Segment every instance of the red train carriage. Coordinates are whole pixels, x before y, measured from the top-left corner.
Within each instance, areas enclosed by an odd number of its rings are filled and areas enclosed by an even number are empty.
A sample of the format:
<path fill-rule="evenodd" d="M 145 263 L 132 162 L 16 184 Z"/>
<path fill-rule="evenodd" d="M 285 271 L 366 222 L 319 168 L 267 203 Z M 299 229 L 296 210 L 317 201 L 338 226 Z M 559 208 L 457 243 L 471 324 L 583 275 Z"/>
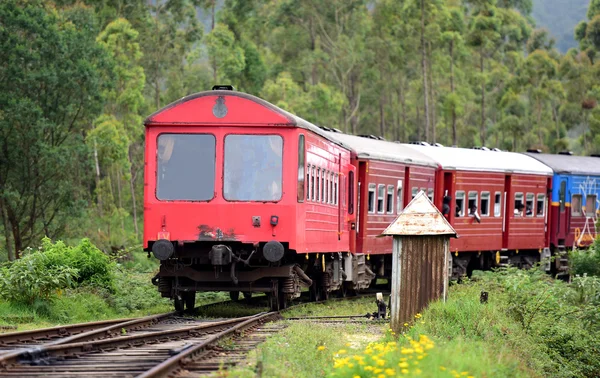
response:
<path fill-rule="evenodd" d="M 392 239 L 378 237 L 396 218 L 405 205 L 421 190 L 428 194 L 432 200 L 435 186 L 435 172 L 438 165 L 433 159 L 402 144 L 384 141 L 372 136 L 358 136 L 336 133 L 331 133 L 330 137 L 341 142 L 352 150 L 352 161 L 358 172 L 358 184 L 359 190 L 357 214 L 357 234 L 355 251 L 367 255 L 369 259 L 369 264 L 379 277 L 390 278 L 391 268 Z"/>
<path fill-rule="evenodd" d="M 499 151 L 412 145 L 407 145 L 438 162 L 441 168 L 437 173 L 435 196 L 435 204 L 442 209 L 444 196 L 451 196 L 449 220 L 459 235 L 459 239 L 453 239 L 450 244 L 453 255 L 453 277 L 468 274 L 474 269 L 488 269 L 493 265 L 499 265 L 507 263 L 522 267 L 528 267 L 540 259 L 540 254 L 549 246 L 547 227 L 549 220 L 547 195 L 551 186 L 552 171 L 549 167 L 526 155 Z"/>
<path fill-rule="evenodd" d="M 356 199 L 355 168 L 351 163 L 350 151 L 340 143 L 330 140 L 323 130 L 256 97 L 230 90 L 214 90 L 188 96 L 156 112 L 145 121 L 146 129 L 144 230 L 144 248 L 162 261 L 160 270 L 153 281 L 163 296 L 175 298 L 175 308 L 194 307 L 195 292 L 209 290 L 230 291 L 235 298 L 241 292 L 247 295 L 257 291 L 268 293 L 273 308 L 285 306 L 286 301 L 299 295 L 301 287 L 310 286 L 315 296 L 348 287 L 354 289 L 367 285 L 374 276 L 357 262 L 357 256 L 350 253 L 350 241 L 355 239 L 355 212 L 353 208 Z"/>

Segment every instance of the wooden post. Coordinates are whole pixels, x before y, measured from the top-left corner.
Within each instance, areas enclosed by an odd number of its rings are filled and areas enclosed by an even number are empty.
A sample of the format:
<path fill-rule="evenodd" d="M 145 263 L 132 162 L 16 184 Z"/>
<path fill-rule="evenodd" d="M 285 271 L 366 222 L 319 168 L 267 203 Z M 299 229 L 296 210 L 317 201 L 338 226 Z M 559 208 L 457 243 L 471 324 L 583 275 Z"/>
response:
<path fill-rule="evenodd" d="M 400 318 L 400 293 L 401 271 L 400 265 L 402 249 L 402 239 L 398 237 L 394 237 L 393 243 L 392 268 L 391 302 L 390 318 L 391 327 L 394 332 L 398 332 L 402 326 Z"/>

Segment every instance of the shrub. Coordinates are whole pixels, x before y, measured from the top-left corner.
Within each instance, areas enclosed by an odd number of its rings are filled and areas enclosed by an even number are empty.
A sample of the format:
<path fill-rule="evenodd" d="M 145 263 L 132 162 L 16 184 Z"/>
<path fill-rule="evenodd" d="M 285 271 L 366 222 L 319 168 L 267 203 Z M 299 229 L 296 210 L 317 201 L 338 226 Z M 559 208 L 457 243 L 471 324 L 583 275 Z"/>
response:
<path fill-rule="evenodd" d="M 587 250 L 574 250 L 569 253 L 569 257 L 572 274 L 579 275 L 587 274 L 589 275 L 600 276 L 600 238 Z"/>
<path fill-rule="evenodd" d="M 74 247 L 67 246 L 61 241 L 57 241 L 54 245 L 49 238 L 43 238 L 41 249 L 47 257 L 47 266 L 49 269 L 60 266 L 74 268 L 78 270 L 79 274 L 77 281 L 78 284 L 88 284 L 102 287 L 114 293 L 114 274 L 115 264 L 111 261 L 109 257 L 97 248 L 87 239 L 82 239 L 80 243 Z"/>
<path fill-rule="evenodd" d="M 78 275 L 78 270 L 72 267 L 57 265 L 50 265 L 48 255 L 39 251 L 27 252 L 19 259 L 2 268 L 0 275 L 0 296 L 10 301 L 24 303 L 32 305 L 37 301 L 41 300 L 46 301 L 50 299 L 55 292 L 71 287 Z"/>

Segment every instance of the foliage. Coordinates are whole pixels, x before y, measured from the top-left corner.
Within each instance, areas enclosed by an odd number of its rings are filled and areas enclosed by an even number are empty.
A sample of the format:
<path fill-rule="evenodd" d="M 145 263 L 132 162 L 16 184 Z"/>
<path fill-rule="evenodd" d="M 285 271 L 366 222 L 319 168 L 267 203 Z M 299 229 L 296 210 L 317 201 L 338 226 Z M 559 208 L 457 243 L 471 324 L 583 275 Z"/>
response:
<path fill-rule="evenodd" d="M 115 264 L 111 262 L 109 257 L 101 251 L 87 239 L 82 239 L 77 246 L 71 247 L 60 241 L 53 244 L 49 237 L 42 240 L 41 250 L 48 258 L 45 260 L 47 269 L 52 269 L 55 267 L 62 267 L 76 269 L 78 273 L 78 277 L 76 281 L 79 285 L 88 285 L 97 286 L 110 291 L 115 291 L 115 279 L 114 274 Z"/>
<path fill-rule="evenodd" d="M 78 276 L 78 270 L 74 267 L 58 265 L 53 266 L 50 262 L 50 257 L 44 252 L 31 250 L 20 259 L 11 263 L 7 266 L 1 268 L 0 273 L 0 297 L 10 301 L 32 305 L 36 302 L 49 300 L 54 294 L 72 286 L 75 280 Z"/>
<path fill-rule="evenodd" d="M 600 238 L 588 249 L 577 249 L 569 252 L 569 259 L 571 272 L 575 275 L 586 275 L 584 274 L 600 277 Z"/>

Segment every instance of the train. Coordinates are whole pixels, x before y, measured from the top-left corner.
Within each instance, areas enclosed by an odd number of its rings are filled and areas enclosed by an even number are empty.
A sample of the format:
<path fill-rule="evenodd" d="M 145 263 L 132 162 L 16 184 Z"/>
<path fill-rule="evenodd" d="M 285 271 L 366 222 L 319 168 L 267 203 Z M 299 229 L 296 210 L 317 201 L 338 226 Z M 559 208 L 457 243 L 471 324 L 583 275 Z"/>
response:
<path fill-rule="evenodd" d="M 567 274 L 567 248 L 589 246 L 597 236 L 596 224 L 600 209 L 600 156 L 547 155 L 533 149 L 523 154 L 495 149 L 445 147 L 440 144 L 391 142 L 372 135 L 350 135 L 328 126 L 318 126 L 253 95 L 234 90 L 232 86 L 216 86 L 209 90 L 189 95 L 153 113 L 145 121 L 144 222 L 144 251 L 160 261 L 160 269 L 152 281 L 162 296 L 173 299 L 176 310 L 193 309 L 197 291 L 228 291 L 232 299 L 249 298 L 255 293 L 265 293 L 271 309 L 283 309 L 304 290 L 315 300 L 350 295 L 373 286 L 379 278 L 391 280 L 392 239 L 379 236 L 418 192 L 423 191 L 456 230 L 459 237 L 450 241 L 451 277 L 470 275 L 472 271 L 511 264 L 525 269 L 544 259 L 546 271 L 556 275 Z"/>

